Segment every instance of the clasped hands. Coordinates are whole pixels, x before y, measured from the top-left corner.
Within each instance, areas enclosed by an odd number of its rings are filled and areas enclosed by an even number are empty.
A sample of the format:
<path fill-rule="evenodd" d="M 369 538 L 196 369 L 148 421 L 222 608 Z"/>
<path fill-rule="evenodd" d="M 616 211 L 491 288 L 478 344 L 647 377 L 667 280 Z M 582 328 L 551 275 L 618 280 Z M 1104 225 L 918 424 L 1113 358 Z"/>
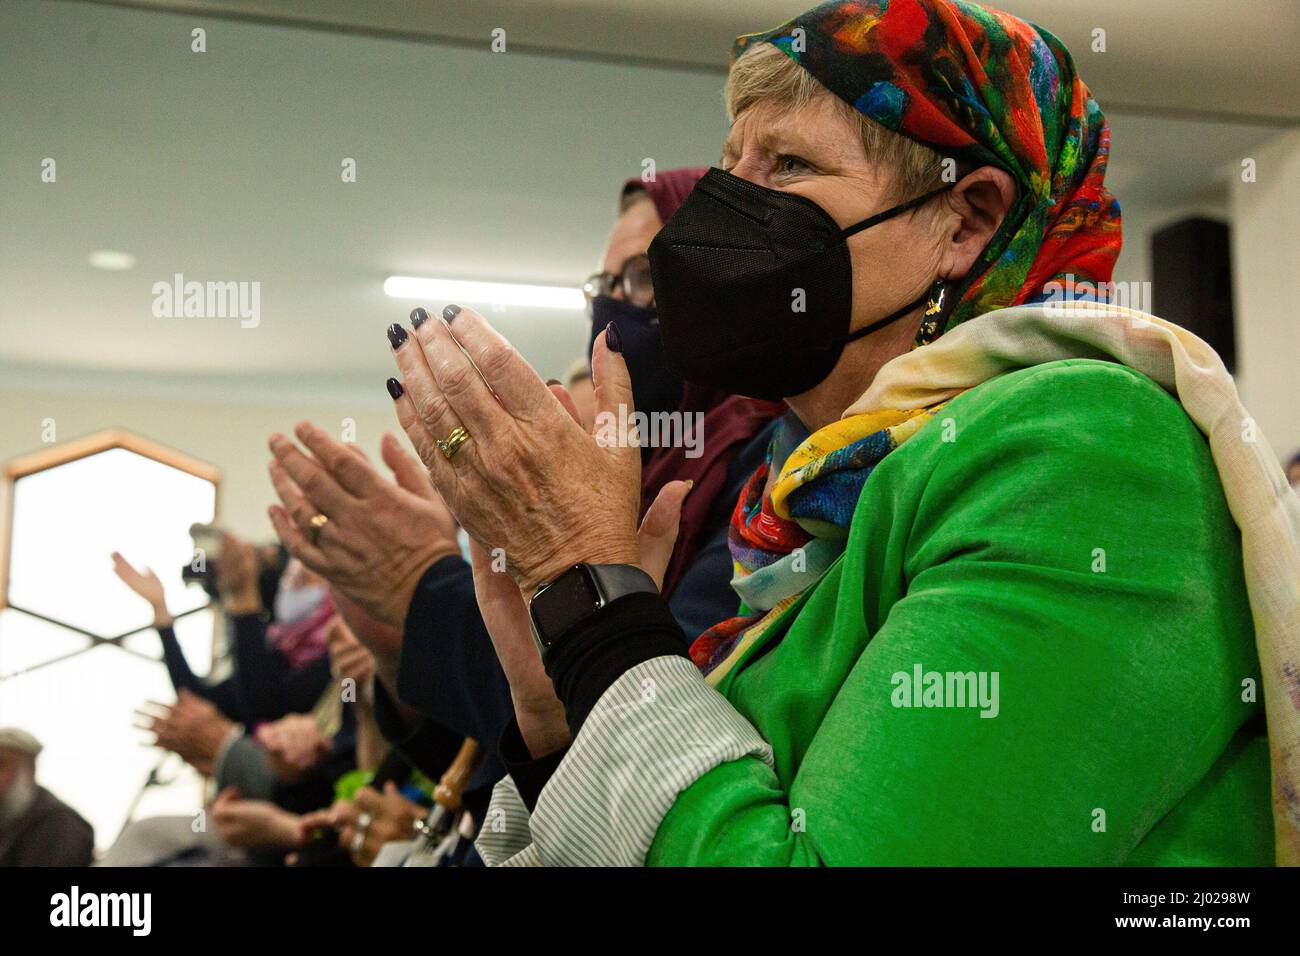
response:
<path fill-rule="evenodd" d="M 270 476 L 282 503 L 270 509 L 271 520 L 288 550 L 382 623 L 401 629 L 417 581 L 435 561 L 459 551 L 454 538 L 457 522 L 471 535 L 476 596 L 514 698 L 524 740 L 535 754 L 549 752 L 568 740 L 562 712 L 530 638 L 526 602 L 540 585 L 577 563 L 634 564 L 660 582 L 671 554 L 687 482 L 668 483 L 638 526 L 641 452 L 633 434 L 610 441 L 602 422 L 631 422 L 634 408 L 627 365 L 603 335 L 598 337 L 592 358 L 597 416 L 591 435 L 578 424 L 577 410 L 563 385 L 547 386 L 516 349 L 473 310 L 447 308 L 452 320 L 426 319 L 411 334 L 389 335 L 404 388 L 395 402 L 398 419 L 424 465 L 415 462 L 391 435 L 384 435 L 380 452 L 397 480 L 389 482 L 356 450 L 306 422 L 294 429 L 306 452 L 284 435 L 272 435 Z M 437 445 L 461 427 L 471 436 L 449 460 Z M 493 570 L 492 554 L 504 554 L 507 575 Z M 329 520 L 313 537 L 311 518 L 323 513 Z"/>

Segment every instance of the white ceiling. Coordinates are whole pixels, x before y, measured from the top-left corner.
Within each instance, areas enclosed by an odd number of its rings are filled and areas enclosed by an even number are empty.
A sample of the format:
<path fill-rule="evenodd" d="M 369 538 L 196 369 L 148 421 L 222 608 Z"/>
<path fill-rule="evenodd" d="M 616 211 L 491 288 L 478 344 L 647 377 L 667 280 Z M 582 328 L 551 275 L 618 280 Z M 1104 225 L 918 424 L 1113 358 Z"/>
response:
<path fill-rule="evenodd" d="M 1141 107 L 1300 120 L 1295 49 L 1300 40 L 1300 4 L 1293 0 L 999 0 L 991 5 L 1051 30 L 1073 52 L 1088 82 L 1105 104 Z M 504 28 L 513 48 L 669 63 L 716 72 L 723 71 L 732 38 L 776 26 L 814 5 L 814 0 L 363 0 L 96 0 L 145 8 L 216 12 L 273 22 L 304 23 L 384 35 L 443 39 L 481 48 L 493 28 Z M 1092 52 L 1093 30 L 1105 30 L 1106 51 Z"/>
<path fill-rule="evenodd" d="M 714 161 L 725 129 L 719 91 L 730 36 L 777 23 L 805 5 L 781 0 L 679 0 L 371 2 L 264 0 L 220 4 L 253 20 L 186 12 L 211 3 L 98 4 L 57 0 L 8 0 L 0 6 L 0 320 L 0 375 L 8 382 L 143 388 L 169 384 L 193 393 L 357 392 L 382 402 L 379 384 L 390 371 L 382 330 L 413 305 L 383 296 L 380 285 L 389 274 L 435 275 L 576 285 L 591 270 L 611 220 L 619 184 L 649 156 L 662 168 Z M 1104 107 L 1108 89 L 1126 109 L 1108 106 L 1115 141 L 1109 180 L 1126 207 L 1156 211 L 1215 196 L 1227 166 L 1298 116 L 1293 48 L 1300 37 L 1300 3 L 1257 0 L 1236 4 L 1250 15 L 1231 16 L 1232 3 L 1027 0 L 1002 4 L 1055 30 L 1074 50 Z M 157 319 L 150 312 L 152 284 L 180 272 L 188 279 L 261 281 L 262 322 L 255 330 L 224 319 Z M 580 313 L 510 311 L 493 319 L 545 374 L 559 372 L 583 347 L 586 325 Z M 113 274 L 88 267 L 86 254 L 105 247 L 134 254 L 135 269 Z M 1093 21 L 1108 28 L 1109 53 L 1083 59 Z M 507 54 L 486 50 L 491 27 L 507 28 Z M 38 171 L 45 156 L 58 162 L 58 183 L 41 184 Z M 189 52 L 192 27 L 206 27 L 208 53 Z M 1250 125 L 1215 115 L 1239 109 L 1268 119 Z M 358 183 L 340 182 L 342 158 L 357 159 Z"/>
<path fill-rule="evenodd" d="M 1140 107 L 1300 120 L 1295 49 L 1300 40 L 1300 4 L 1293 0 L 999 0 L 991 5 L 1051 30 L 1074 54 L 1085 77 L 1103 102 L 1132 109 Z M 90 0 L 112 4 L 257 18 L 265 22 L 296 23 L 383 35 L 442 40 L 481 49 L 493 28 L 504 28 L 512 48 L 676 65 L 721 73 L 734 36 L 776 26 L 814 5 L 814 0 L 363 0 Z M 1106 51 L 1091 51 L 1095 29 L 1105 30 Z"/>

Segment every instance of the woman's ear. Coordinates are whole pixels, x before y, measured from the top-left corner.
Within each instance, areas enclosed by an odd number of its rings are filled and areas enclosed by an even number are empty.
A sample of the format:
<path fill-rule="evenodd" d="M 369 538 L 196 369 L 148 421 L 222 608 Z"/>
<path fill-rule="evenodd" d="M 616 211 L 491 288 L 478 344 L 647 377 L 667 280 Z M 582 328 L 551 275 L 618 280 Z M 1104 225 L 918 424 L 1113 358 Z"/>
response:
<path fill-rule="evenodd" d="M 944 217 L 949 226 L 944 239 L 944 250 L 939 273 L 944 279 L 957 280 L 964 278 L 1001 224 L 1016 198 L 1016 184 L 1010 174 L 994 166 L 982 166 L 961 178 L 949 195 L 949 209 L 956 217 Z"/>

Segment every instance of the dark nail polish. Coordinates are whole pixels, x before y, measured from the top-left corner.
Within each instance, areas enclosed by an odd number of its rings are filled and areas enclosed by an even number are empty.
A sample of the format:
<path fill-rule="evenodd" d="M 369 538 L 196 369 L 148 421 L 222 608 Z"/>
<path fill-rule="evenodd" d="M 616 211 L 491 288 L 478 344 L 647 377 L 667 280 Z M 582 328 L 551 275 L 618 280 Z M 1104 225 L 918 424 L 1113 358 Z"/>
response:
<path fill-rule="evenodd" d="M 461 311 L 461 309 L 458 305 L 450 304 L 445 307 L 442 313 L 443 320 L 450 324 Z"/>
<path fill-rule="evenodd" d="M 617 327 L 614 323 L 610 323 L 606 327 L 605 335 L 606 339 L 606 343 L 610 350 L 616 353 L 622 353 L 622 346 L 621 335 Z"/>
<path fill-rule="evenodd" d="M 389 326 L 387 330 L 387 336 L 393 349 L 395 350 L 401 347 L 406 341 L 408 336 L 406 330 L 399 324 L 394 324 Z"/>
<path fill-rule="evenodd" d="M 386 382 L 386 388 L 392 399 L 395 401 L 401 398 L 404 393 L 404 389 L 401 383 L 396 378 L 388 378 Z"/>
<path fill-rule="evenodd" d="M 412 328 L 417 330 L 429 317 L 427 312 L 423 307 L 418 307 L 410 312 L 410 319 Z"/>
<path fill-rule="evenodd" d="M 546 381 L 546 384 L 548 387 L 562 384 L 558 379 L 551 378 Z"/>

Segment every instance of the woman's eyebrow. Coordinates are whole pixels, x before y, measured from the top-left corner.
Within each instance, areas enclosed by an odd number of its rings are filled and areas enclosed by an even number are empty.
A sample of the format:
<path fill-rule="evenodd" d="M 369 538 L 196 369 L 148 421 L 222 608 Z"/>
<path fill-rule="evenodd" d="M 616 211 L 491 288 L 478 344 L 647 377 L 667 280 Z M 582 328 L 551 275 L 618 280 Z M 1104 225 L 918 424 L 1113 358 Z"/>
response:
<path fill-rule="evenodd" d="M 763 131 L 758 138 L 761 147 L 766 151 L 773 154 L 794 153 L 805 154 L 813 152 L 816 147 L 796 131 L 785 128 L 777 128 Z"/>
<path fill-rule="evenodd" d="M 769 153 L 780 152 L 783 145 L 788 148 L 789 144 L 787 140 L 779 131 L 764 131 L 753 137 L 762 151 Z M 724 144 L 720 159 L 723 163 L 730 158 L 735 158 L 740 151 L 730 137 Z"/>
<path fill-rule="evenodd" d="M 791 153 L 807 157 L 815 153 L 820 156 L 825 150 L 821 149 L 794 130 L 778 127 L 761 130 L 752 137 L 763 152 L 773 155 Z M 739 151 L 733 137 L 729 136 L 723 146 L 719 162 L 724 167 L 729 159 L 734 159 Z"/>

